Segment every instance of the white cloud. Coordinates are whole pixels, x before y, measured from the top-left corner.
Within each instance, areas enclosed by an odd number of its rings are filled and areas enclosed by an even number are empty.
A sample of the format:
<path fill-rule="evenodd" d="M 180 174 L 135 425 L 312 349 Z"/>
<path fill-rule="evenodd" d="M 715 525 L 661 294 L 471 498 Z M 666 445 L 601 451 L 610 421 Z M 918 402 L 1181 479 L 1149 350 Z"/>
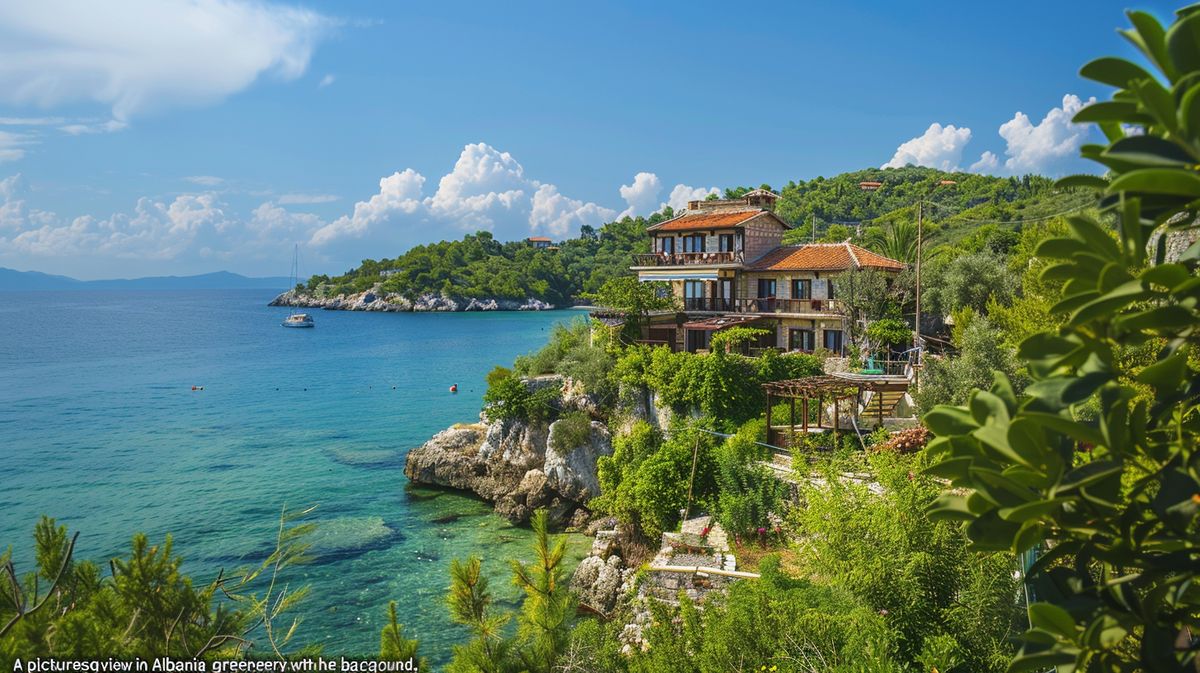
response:
<path fill-rule="evenodd" d="M 34 126 L 57 125 L 66 123 L 65 117 L 0 117 L 0 125 L 21 126 Z"/>
<path fill-rule="evenodd" d="M 23 158 L 25 154 L 25 146 L 34 143 L 27 134 L 0 131 L 0 163 L 19 160 Z"/>
<path fill-rule="evenodd" d="M 99 3 L 86 0 L 44 0 L 37 2 L 0 2 L 0 98 L 0 102 L 15 105 L 51 106 L 90 101 L 110 107 L 114 119 L 124 121 L 136 113 L 157 108 L 218 101 L 249 86 L 264 73 L 289 81 L 305 73 L 316 44 L 335 22 L 313 11 L 249 0 L 130 0 L 119 3 Z"/>
<path fill-rule="evenodd" d="M 280 204 L 312 204 L 327 203 L 335 201 L 339 199 L 338 195 L 326 194 L 317 194 L 292 193 L 280 195 L 275 201 Z"/>
<path fill-rule="evenodd" d="M 578 231 L 581 226 L 588 225 L 595 227 L 613 219 L 616 211 L 590 202 L 586 203 L 579 200 L 569 198 L 559 193 L 556 186 L 543 183 L 533 195 L 529 222 L 531 231 L 545 233 L 564 239 L 568 234 Z"/>
<path fill-rule="evenodd" d="M 366 257 L 393 256 L 417 244 L 457 238 L 484 228 L 501 240 L 516 240 L 540 233 L 561 239 L 571 237 L 584 225 L 597 226 L 616 219 L 618 210 L 562 193 L 557 185 L 531 178 L 513 156 L 482 142 L 464 146 L 451 170 L 436 181 L 436 190 L 425 189 L 434 182 L 410 167 L 381 178 L 375 193 L 353 205 L 346 214 L 330 220 L 313 213 L 296 211 L 297 205 L 332 202 L 338 197 L 319 193 L 258 194 L 267 200 L 238 214 L 223 199 L 230 193 L 240 198 L 252 193 L 227 190 L 228 180 L 207 174 L 186 177 L 200 192 L 138 199 L 130 209 L 109 215 L 89 214 L 73 218 L 30 207 L 20 175 L 0 179 L 0 266 L 31 267 L 81 277 L 144 275 L 154 273 L 194 273 L 222 268 L 251 273 L 270 273 L 296 242 L 306 246 L 311 271 L 340 270 Z M 671 201 L 685 205 L 686 200 L 703 197 L 714 190 L 677 184 L 671 193 Z"/>
<path fill-rule="evenodd" d="M 720 194 L 719 190 L 715 187 L 704 188 L 702 187 L 693 187 L 682 184 L 677 184 L 671 191 L 667 202 L 660 206 L 660 211 L 662 207 L 669 206 L 676 211 L 678 211 L 686 208 L 689 201 L 705 199 L 709 194 Z"/>
<path fill-rule="evenodd" d="M 116 119 L 112 119 L 104 122 L 79 122 L 67 124 L 59 127 L 59 130 L 70 135 L 77 135 L 116 132 L 125 129 L 128 125 L 127 123 Z"/>
<path fill-rule="evenodd" d="M 647 172 L 640 172 L 635 175 L 632 183 L 628 185 L 622 185 L 619 189 L 620 196 L 626 202 L 628 207 L 619 214 L 622 219 L 627 216 L 650 215 L 658 204 L 658 198 L 662 188 L 661 182 L 656 174 Z"/>
<path fill-rule="evenodd" d="M 979 160 L 970 166 L 969 171 L 977 173 L 987 173 L 994 172 L 998 165 L 999 161 L 997 155 L 990 151 L 984 151 Z"/>
<path fill-rule="evenodd" d="M 318 84 L 318 88 L 324 88 L 334 83 L 336 78 L 334 74 L 325 74 L 321 79 Z"/>
<path fill-rule="evenodd" d="M 1063 96 L 1061 107 L 1052 108 L 1037 125 L 1032 124 L 1029 117 L 1018 111 L 1013 118 L 1000 126 L 999 134 L 1007 143 L 1005 167 L 1008 171 L 1015 173 L 1035 172 L 1040 173 L 1050 172 L 1060 167 L 1063 160 L 1074 157 L 1090 132 L 1090 125 L 1072 123 L 1071 118 L 1085 105 L 1095 102 L 1094 97 L 1085 102 L 1073 94 Z"/>
<path fill-rule="evenodd" d="M 339 218 L 315 231 L 310 241 L 313 246 L 344 249 L 357 245 L 353 241 L 370 235 L 372 241 L 400 249 L 419 243 L 454 238 L 479 230 L 488 230 L 501 240 L 521 239 L 535 232 L 566 238 L 585 224 L 595 226 L 613 218 L 616 210 L 562 195 L 555 185 L 529 178 L 520 163 L 510 154 L 481 142 L 464 147 L 450 172 L 440 178 L 433 194 L 424 196 L 425 177 L 410 168 L 382 180 L 379 192 L 366 201 L 356 203 L 353 214 Z"/>
<path fill-rule="evenodd" d="M 970 128 L 958 128 L 953 125 L 944 126 L 933 122 L 924 134 L 901 144 L 890 161 L 883 165 L 883 168 L 900 168 L 910 164 L 936 168 L 948 171 L 958 170 L 964 148 L 971 138 Z"/>
<path fill-rule="evenodd" d="M 367 201 L 356 203 L 352 215 L 342 217 L 318 229 L 312 234 L 311 243 L 318 246 L 326 245 L 340 238 L 351 237 L 360 237 L 374 225 L 384 222 L 397 215 L 412 215 L 423 205 L 419 198 L 426 178 L 410 168 L 383 178 L 379 182 L 380 191 Z"/>

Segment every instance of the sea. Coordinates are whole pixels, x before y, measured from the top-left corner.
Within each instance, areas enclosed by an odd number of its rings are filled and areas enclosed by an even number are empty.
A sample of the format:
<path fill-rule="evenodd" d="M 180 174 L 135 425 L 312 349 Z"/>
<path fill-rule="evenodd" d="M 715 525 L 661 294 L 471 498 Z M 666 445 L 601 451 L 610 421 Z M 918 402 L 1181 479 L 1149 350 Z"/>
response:
<path fill-rule="evenodd" d="M 307 586 L 310 592 L 283 624 L 300 619 L 291 647 L 319 643 L 328 655 L 376 654 L 389 602 L 395 600 L 406 635 L 421 640 L 420 652 L 436 665 L 448 661 L 452 645 L 465 639 L 465 629 L 451 622 L 445 601 L 451 559 L 480 556 L 500 610 L 518 607 L 521 594 L 511 583 L 508 559 L 532 560 L 530 530 L 510 525 L 481 500 L 452 491 L 412 487 L 402 472 L 406 453 L 453 423 L 477 421 L 487 372 L 543 345 L 555 323 L 583 318 L 583 311 L 435 313 L 382 313 L 315 311 L 315 329 L 285 329 L 280 324 L 289 309 L 267 306 L 271 291 L 154 291 L 0 292 L 0 550 L 11 546 L 18 572 L 32 570 L 34 524 L 46 514 L 80 535 L 75 557 L 100 562 L 128 553 L 133 534 L 143 532 L 157 545 L 168 536 L 197 585 L 259 562 L 272 550 L 281 514 L 315 508 L 301 520 L 315 523 L 309 563 L 286 569 L 279 579 L 293 590 Z M 568 535 L 568 563 L 573 566 L 587 553 L 587 538 Z"/>

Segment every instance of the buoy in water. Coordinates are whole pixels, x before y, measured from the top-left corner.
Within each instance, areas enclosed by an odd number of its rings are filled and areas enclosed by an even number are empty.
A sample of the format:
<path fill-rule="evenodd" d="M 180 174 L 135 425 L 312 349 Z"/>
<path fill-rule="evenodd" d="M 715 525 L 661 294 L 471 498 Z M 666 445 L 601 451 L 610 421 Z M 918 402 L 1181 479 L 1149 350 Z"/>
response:
<path fill-rule="evenodd" d="M 204 386 L 198 386 L 194 385 L 190 387 L 192 391 L 200 391 L 204 390 Z"/>
<path fill-rule="evenodd" d="M 452 393 L 456 393 L 458 392 L 458 388 L 457 384 L 452 384 L 448 390 Z"/>

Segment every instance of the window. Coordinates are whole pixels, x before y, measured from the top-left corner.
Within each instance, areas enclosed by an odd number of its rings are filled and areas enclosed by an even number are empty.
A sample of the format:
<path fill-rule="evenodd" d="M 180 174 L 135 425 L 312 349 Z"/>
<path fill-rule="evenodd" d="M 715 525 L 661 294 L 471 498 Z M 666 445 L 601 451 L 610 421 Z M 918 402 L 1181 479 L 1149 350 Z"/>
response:
<path fill-rule="evenodd" d="M 689 329 L 687 332 L 687 340 L 686 344 L 688 352 L 695 352 L 699 350 L 709 348 L 711 340 L 711 332 L 707 330 L 693 330 Z"/>
<path fill-rule="evenodd" d="M 829 279 L 828 284 L 828 299 L 835 299 L 835 287 L 836 285 L 833 279 Z"/>
<path fill-rule="evenodd" d="M 685 310 L 703 310 L 704 298 L 704 281 L 684 281 Z"/>
<path fill-rule="evenodd" d="M 811 279 L 796 279 L 792 281 L 792 298 L 806 300 L 811 299 L 812 282 Z"/>
<path fill-rule="evenodd" d="M 734 251 L 734 234 L 720 234 L 718 237 L 718 248 L 720 252 L 730 252 Z"/>
<path fill-rule="evenodd" d="M 766 278 L 760 278 L 758 281 L 758 298 L 774 298 L 776 295 L 776 279 Z"/>
<path fill-rule="evenodd" d="M 824 337 L 824 348 L 836 354 L 842 354 L 843 338 L 843 332 L 840 330 L 827 330 L 823 331 Z"/>
<path fill-rule="evenodd" d="M 789 350 L 797 351 L 812 352 L 815 346 L 815 335 L 813 329 L 791 329 L 789 332 Z"/>
<path fill-rule="evenodd" d="M 674 237 L 663 237 L 658 239 L 660 243 L 660 251 L 666 254 L 674 254 Z"/>
<path fill-rule="evenodd" d="M 689 235 L 683 237 L 683 252 L 688 253 L 704 252 L 704 235 Z"/>

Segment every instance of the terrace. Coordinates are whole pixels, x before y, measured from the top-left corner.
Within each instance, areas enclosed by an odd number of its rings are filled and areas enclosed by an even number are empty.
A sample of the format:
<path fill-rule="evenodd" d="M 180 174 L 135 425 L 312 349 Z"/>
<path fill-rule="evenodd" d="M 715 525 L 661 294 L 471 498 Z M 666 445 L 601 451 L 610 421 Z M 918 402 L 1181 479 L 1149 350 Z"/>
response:
<path fill-rule="evenodd" d="M 697 265 L 741 265 L 744 261 L 742 251 L 715 251 L 713 252 L 684 252 L 670 253 L 662 252 L 638 254 L 633 255 L 634 263 L 633 268 L 690 266 Z"/>

